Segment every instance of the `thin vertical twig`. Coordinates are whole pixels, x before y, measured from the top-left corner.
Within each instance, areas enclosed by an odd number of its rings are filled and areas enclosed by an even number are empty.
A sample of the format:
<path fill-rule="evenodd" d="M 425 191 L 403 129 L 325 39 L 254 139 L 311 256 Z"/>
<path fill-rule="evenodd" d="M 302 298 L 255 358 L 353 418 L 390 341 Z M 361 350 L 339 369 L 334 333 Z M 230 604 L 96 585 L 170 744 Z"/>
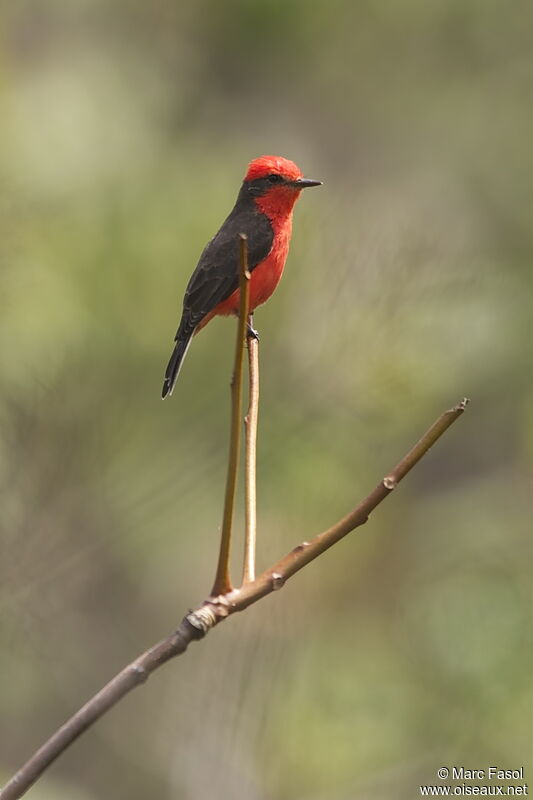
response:
<path fill-rule="evenodd" d="M 256 503 L 256 448 L 258 417 L 259 389 L 259 343 L 256 336 L 248 335 L 249 398 L 248 410 L 245 419 L 245 532 L 243 578 L 243 584 L 252 582 L 255 578 L 256 542 L 257 526 Z M 250 315 L 248 322 L 249 329 L 252 328 L 252 315 Z"/>
<path fill-rule="evenodd" d="M 226 594 L 232 590 L 232 586 L 229 567 L 231 538 L 241 437 L 242 400 L 243 366 L 249 303 L 249 288 L 250 274 L 248 270 L 248 252 L 247 235 L 240 233 L 239 238 L 239 278 L 240 300 L 233 374 L 231 384 L 231 424 L 230 443 L 219 557 L 215 579 L 211 594 L 215 596 Z"/>

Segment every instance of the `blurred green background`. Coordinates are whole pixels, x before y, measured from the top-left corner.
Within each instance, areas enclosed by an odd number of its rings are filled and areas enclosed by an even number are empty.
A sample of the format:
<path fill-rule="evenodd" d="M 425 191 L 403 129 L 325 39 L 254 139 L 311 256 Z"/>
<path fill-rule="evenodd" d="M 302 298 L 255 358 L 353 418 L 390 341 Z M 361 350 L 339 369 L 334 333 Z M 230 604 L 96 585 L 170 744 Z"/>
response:
<path fill-rule="evenodd" d="M 441 766 L 530 768 L 533 731 L 531 529 L 533 422 L 532 255 L 533 6 L 478 0 L 375 2 L 272 0 L 105 2 L 101 0 L 19 0 L 2 4 L 0 79 L 0 771 L 6 778 L 45 737 L 125 663 L 169 631 L 209 590 L 213 579 L 225 475 L 234 322 L 216 319 L 193 343 L 172 399 L 162 404 L 159 394 L 187 280 L 205 243 L 230 210 L 248 160 L 267 152 L 289 157 L 325 186 L 303 196 L 296 209 L 293 244 L 284 278 L 274 299 L 255 315 L 261 335 L 262 384 L 259 454 L 260 565 L 264 566 L 346 513 L 378 481 L 441 411 L 468 394 L 474 401 L 466 414 L 364 527 L 296 577 L 280 592 L 222 626 L 129 697 L 74 746 L 30 793 L 31 797 L 75 800 L 214 797 L 253 800 L 413 798 Z"/>

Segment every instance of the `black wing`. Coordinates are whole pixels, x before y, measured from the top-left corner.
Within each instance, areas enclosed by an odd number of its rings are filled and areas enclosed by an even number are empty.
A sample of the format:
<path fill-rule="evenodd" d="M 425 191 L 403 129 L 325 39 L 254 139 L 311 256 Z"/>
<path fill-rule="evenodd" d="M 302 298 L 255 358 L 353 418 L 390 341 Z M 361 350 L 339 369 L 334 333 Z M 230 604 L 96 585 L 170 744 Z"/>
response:
<path fill-rule="evenodd" d="M 233 210 L 216 235 L 205 247 L 198 264 L 189 281 L 184 297 L 182 317 L 175 338 L 175 346 L 166 369 L 162 392 L 163 398 L 172 391 L 195 329 L 205 316 L 219 304 L 228 298 L 238 288 L 240 255 L 239 234 L 244 233 L 248 238 L 248 265 L 250 272 L 267 256 L 271 249 L 274 236 L 273 230 L 267 217 L 259 212 L 252 199 L 241 192 Z"/>
<path fill-rule="evenodd" d="M 245 233 L 248 238 L 248 261 L 250 272 L 265 259 L 271 249 L 274 235 L 270 222 L 266 216 L 258 211 L 254 205 L 241 208 L 237 205 L 215 236 L 206 246 L 188 284 L 184 298 L 182 319 L 175 339 L 193 331 L 205 316 L 220 303 L 227 299 L 238 287 L 239 279 L 239 233 Z"/>

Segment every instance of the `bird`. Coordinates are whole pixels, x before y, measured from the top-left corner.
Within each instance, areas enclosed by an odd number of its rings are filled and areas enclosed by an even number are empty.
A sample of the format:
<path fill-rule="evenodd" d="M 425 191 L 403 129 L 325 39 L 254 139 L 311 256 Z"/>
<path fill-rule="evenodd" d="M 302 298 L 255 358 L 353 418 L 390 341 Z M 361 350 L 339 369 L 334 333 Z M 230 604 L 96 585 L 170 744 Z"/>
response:
<path fill-rule="evenodd" d="M 216 234 L 205 247 L 186 288 L 181 319 L 174 339 L 175 345 L 166 369 L 161 397 L 171 395 L 184 359 L 193 337 L 215 316 L 239 315 L 239 234 L 245 234 L 248 244 L 248 269 L 251 274 L 249 290 L 249 309 L 252 314 L 254 309 L 268 300 L 278 284 L 283 272 L 291 240 L 293 207 L 303 189 L 321 185 L 321 181 L 305 178 L 299 167 L 291 160 L 278 156 L 265 155 L 250 161 L 234 207 Z M 249 333 L 257 336 L 257 332 L 251 327 Z"/>

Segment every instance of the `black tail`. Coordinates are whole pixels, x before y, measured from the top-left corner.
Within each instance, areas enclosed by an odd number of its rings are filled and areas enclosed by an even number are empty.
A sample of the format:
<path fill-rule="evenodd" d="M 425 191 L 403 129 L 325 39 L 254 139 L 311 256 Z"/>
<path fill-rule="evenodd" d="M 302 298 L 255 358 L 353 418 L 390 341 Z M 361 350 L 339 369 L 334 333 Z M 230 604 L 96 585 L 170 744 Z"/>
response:
<path fill-rule="evenodd" d="M 178 334 L 173 352 L 167 366 L 162 391 L 163 400 L 168 394 L 172 394 L 173 388 L 181 367 L 184 358 L 188 349 L 194 331 L 187 334 Z"/>

